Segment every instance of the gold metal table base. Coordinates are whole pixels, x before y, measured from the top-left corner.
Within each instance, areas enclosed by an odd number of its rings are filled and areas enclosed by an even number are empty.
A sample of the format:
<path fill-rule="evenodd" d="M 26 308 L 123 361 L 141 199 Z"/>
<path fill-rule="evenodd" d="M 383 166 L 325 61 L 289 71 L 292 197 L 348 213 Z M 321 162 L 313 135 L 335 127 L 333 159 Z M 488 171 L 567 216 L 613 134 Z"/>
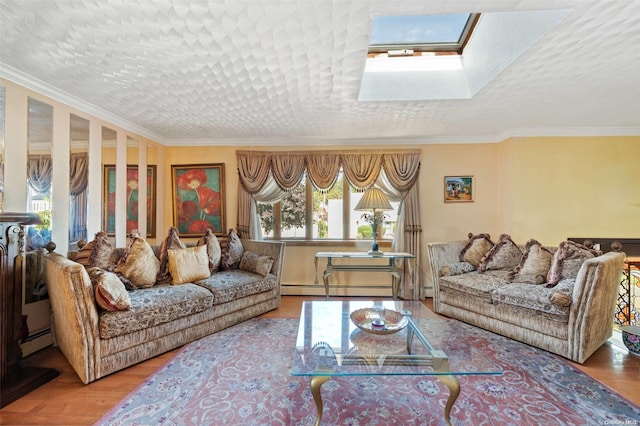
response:
<path fill-rule="evenodd" d="M 445 406 L 444 414 L 444 418 L 447 425 L 451 426 L 450 416 L 451 410 L 457 399 L 460 393 L 460 384 L 456 377 L 452 375 L 437 375 L 436 377 L 443 383 L 446 385 L 449 390 L 449 397 Z M 321 386 L 331 378 L 331 376 L 312 376 L 310 379 L 310 388 L 314 401 L 316 405 L 317 415 L 315 426 L 320 426 L 323 412 L 323 403 L 321 393 Z"/>

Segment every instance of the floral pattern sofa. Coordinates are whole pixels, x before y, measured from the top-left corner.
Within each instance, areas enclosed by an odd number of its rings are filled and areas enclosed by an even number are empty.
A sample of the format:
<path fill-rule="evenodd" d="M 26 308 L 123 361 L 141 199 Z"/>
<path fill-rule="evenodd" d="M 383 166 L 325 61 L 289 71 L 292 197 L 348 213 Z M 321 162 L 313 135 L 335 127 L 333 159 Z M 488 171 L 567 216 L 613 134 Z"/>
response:
<path fill-rule="evenodd" d="M 587 246 L 569 241 L 562 241 L 558 247 L 545 247 L 533 239 L 523 245 L 513 242 L 510 236 L 503 234 L 495 244 L 488 234 L 469 235 L 469 240 L 461 241 L 429 243 L 427 249 L 434 289 L 434 308 L 437 313 L 469 323 L 502 335 L 582 363 L 612 335 L 613 311 L 625 254 L 614 251 L 602 254 Z"/>
<path fill-rule="evenodd" d="M 152 247 L 138 236 L 132 238 L 127 248 L 112 249 L 104 233 L 98 233 L 95 240 L 79 250 L 70 252 L 67 257 L 53 252 L 44 257 L 48 291 L 53 313 L 54 339 L 82 381 L 86 384 L 112 373 L 276 308 L 280 306 L 280 285 L 285 243 L 238 239 L 236 234 L 230 234 L 227 252 L 222 251 L 216 238 L 210 232 L 190 248 L 180 242 L 173 227 L 160 247 Z"/>

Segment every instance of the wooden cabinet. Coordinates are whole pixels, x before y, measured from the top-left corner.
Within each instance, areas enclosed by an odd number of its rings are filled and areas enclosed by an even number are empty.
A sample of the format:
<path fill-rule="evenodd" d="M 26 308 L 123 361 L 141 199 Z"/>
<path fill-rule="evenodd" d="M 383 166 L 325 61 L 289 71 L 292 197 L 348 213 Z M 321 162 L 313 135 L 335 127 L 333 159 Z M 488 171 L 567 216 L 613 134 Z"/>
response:
<path fill-rule="evenodd" d="M 20 343 L 22 328 L 22 273 L 16 269 L 16 256 L 24 253 L 24 226 L 34 224 L 41 223 L 39 218 L 36 214 L 26 213 L 0 213 L 0 345 L 0 386 L 3 390 L 0 394 L 0 407 L 3 407 L 57 376 L 57 371 L 49 368 L 25 367 L 21 365 L 22 353 L 20 347 Z"/>

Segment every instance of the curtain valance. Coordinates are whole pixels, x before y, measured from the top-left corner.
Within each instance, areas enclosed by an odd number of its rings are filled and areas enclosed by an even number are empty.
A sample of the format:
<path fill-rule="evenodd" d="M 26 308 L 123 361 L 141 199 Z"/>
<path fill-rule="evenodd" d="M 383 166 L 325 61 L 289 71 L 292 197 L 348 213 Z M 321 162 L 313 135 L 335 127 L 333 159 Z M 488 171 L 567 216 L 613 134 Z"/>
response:
<path fill-rule="evenodd" d="M 281 189 L 287 191 L 297 186 L 306 172 L 312 184 L 317 190 L 326 191 L 334 184 L 341 166 L 345 176 L 351 185 L 358 189 L 363 190 L 373 185 L 378 179 L 383 170 L 392 186 L 398 191 L 404 194 L 415 184 L 419 174 L 421 152 L 417 150 L 373 151 L 298 151 L 294 152 L 272 151 L 237 151 L 239 178 L 244 189 L 250 194 L 256 194 L 264 187 L 270 176 Z"/>

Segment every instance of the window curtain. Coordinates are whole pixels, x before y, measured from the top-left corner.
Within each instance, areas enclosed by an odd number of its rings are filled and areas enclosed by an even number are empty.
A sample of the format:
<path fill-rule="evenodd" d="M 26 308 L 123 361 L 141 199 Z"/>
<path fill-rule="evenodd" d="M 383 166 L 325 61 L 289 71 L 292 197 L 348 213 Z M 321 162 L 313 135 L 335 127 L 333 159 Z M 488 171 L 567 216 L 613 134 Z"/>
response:
<path fill-rule="evenodd" d="M 327 191 L 335 182 L 341 167 L 350 185 L 360 190 L 364 190 L 377 184 L 392 201 L 400 201 L 397 225 L 392 250 L 413 253 L 416 257 L 415 263 L 409 266 L 409 277 L 402 276 L 399 296 L 405 299 L 420 300 L 424 298 L 422 270 L 420 212 L 417 183 L 420 169 L 420 150 L 383 151 L 310 151 L 288 152 L 236 151 L 240 184 L 238 188 L 238 229 L 240 236 L 256 239 L 262 239 L 256 202 L 271 203 L 280 201 L 287 191 L 298 185 L 306 172 L 313 186 L 320 191 Z"/>
<path fill-rule="evenodd" d="M 46 193 L 51 189 L 52 179 L 52 161 L 51 156 L 45 155 L 30 155 L 28 159 L 27 176 L 29 184 L 36 193 Z"/>
<path fill-rule="evenodd" d="M 71 153 L 70 160 L 70 218 L 69 241 L 75 242 L 81 239 L 87 239 L 87 197 L 88 175 L 88 153 Z"/>

